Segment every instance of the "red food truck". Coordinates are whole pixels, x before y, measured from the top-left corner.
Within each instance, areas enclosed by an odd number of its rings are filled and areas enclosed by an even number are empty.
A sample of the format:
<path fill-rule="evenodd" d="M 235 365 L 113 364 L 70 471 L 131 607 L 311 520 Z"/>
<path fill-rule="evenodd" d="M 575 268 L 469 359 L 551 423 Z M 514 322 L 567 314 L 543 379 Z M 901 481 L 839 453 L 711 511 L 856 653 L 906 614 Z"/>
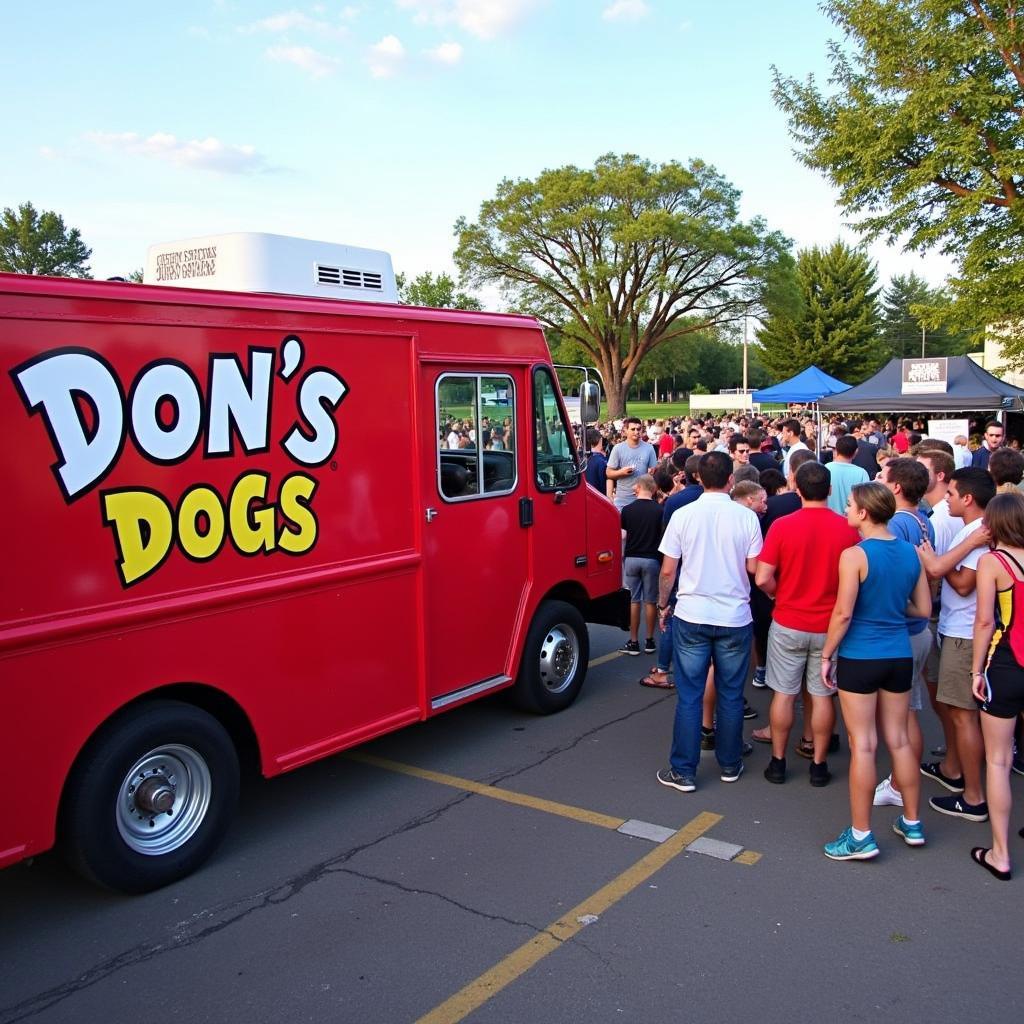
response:
<path fill-rule="evenodd" d="M 530 317 L 398 306 L 387 254 L 265 235 L 237 234 L 151 248 L 144 285 L 0 275 L 0 419 L 7 453 L 3 532 L 8 538 L 0 628 L 0 866 L 60 845 L 73 865 L 99 884 L 129 892 L 147 891 L 184 876 L 208 857 L 230 824 L 242 769 L 249 763 L 270 777 L 507 686 L 525 708 L 548 713 L 570 705 L 583 682 L 588 660 L 587 621 L 623 625 L 619 522 L 613 505 L 587 485 L 542 331 Z"/>

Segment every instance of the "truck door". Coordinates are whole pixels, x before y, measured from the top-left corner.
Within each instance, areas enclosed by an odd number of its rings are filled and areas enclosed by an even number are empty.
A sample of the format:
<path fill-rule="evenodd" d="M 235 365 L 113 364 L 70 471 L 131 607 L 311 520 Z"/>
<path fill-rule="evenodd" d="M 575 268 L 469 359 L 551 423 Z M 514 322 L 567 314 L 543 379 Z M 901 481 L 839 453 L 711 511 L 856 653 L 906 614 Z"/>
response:
<path fill-rule="evenodd" d="M 528 529 L 520 525 L 519 498 L 526 493 L 524 471 L 530 451 L 530 423 L 521 417 L 525 402 L 521 374 L 470 371 L 448 372 L 438 365 L 421 366 L 422 393 L 434 397 L 422 465 L 424 590 L 424 617 L 428 707 L 435 710 L 508 681 L 512 640 L 527 579 Z"/>
<path fill-rule="evenodd" d="M 561 580 L 575 578 L 583 580 L 596 567 L 588 565 L 586 489 L 579 471 L 575 437 L 562 412 L 554 372 L 548 366 L 537 366 L 532 370 L 530 410 L 532 435 L 528 462 L 534 501 L 533 561 L 536 568 L 536 587 L 543 592 Z"/>

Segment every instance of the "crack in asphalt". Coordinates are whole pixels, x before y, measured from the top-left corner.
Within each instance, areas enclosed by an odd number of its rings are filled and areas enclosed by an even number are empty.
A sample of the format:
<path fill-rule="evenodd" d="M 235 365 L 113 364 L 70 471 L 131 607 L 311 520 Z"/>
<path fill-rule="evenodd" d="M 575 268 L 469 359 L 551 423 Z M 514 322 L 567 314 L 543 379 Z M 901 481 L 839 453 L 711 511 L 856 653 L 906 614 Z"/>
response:
<path fill-rule="evenodd" d="M 617 718 L 606 721 L 579 735 L 572 740 L 560 746 L 551 748 L 534 761 L 507 772 L 497 774 L 487 781 L 492 785 L 503 782 L 516 777 L 541 765 L 561 754 L 572 750 L 584 741 L 610 727 L 623 723 L 674 696 L 666 694 L 658 697 L 648 703 L 629 712 Z"/>
<path fill-rule="evenodd" d="M 529 923 L 488 913 L 461 903 L 441 893 L 408 887 L 394 881 L 342 867 L 355 856 L 380 844 L 434 822 L 476 794 L 465 792 L 456 796 L 438 808 L 410 820 L 384 834 L 316 864 L 283 882 L 203 912 L 205 918 L 216 916 L 221 918 L 195 931 L 192 922 L 181 923 L 167 940 L 142 943 L 89 968 L 75 978 L 0 1009 L 0 1024 L 13 1024 L 31 1018 L 126 969 L 142 965 L 162 955 L 196 945 L 266 908 L 284 904 L 327 875 L 334 873 L 343 873 L 362 878 L 412 894 L 432 896 L 475 916 L 531 930 L 535 934 L 548 934 L 562 942 L 549 928 L 539 928 Z M 668 699 L 666 694 L 615 719 L 603 722 L 566 743 L 548 750 L 531 762 L 493 777 L 490 784 L 505 782 L 541 765 L 610 727 L 618 725 Z M 574 943 L 603 963 L 605 959 L 577 936 Z"/>
<path fill-rule="evenodd" d="M 336 871 L 396 889 L 407 894 L 434 897 L 461 910 L 486 920 L 501 922 L 517 927 L 525 928 L 536 934 L 541 934 L 547 931 L 530 923 L 487 912 L 460 902 L 442 893 L 432 890 L 407 886 L 397 881 L 348 868 L 337 868 Z"/>
<path fill-rule="evenodd" d="M 382 843 L 436 821 L 451 809 L 467 800 L 473 794 L 461 793 L 438 808 L 410 820 L 387 833 L 321 862 L 283 882 L 204 912 L 203 917 L 223 915 L 221 919 L 195 931 L 190 923 L 179 924 L 175 933 L 164 941 L 143 943 L 91 967 L 73 979 L 0 1009 L 0 1024 L 15 1024 L 36 1015 L 127 968 L 138 966 L 166 953 L 191 947 L 235 925 L 254 913 L 267 907 L 283 904 L 326 875 L 338 871 L 341 866 L 357 855 Z"/>

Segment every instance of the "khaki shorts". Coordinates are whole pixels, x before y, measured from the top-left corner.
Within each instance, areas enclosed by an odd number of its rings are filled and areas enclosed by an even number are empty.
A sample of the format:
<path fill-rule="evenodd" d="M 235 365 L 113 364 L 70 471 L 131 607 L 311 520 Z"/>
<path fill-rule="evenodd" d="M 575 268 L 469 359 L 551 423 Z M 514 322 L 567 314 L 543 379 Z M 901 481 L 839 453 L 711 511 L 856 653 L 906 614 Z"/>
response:
<path fill-rule="evenodd" d="M 835 691 L 825 687 L 821 680 L 821 655 L 827 634 L 806 632 L 792 629 L 773 621 L 770 627 L 767 646 L 766 680 L 769 687 L 777 693 L 793 696 L 799 694 L 802 684 L 806 681 L 809 693 L 816 697 L 834 696 Z"/>
<path fill-rule="evenodd" d="M 972 639 L 954 637 L 940 636 L 940 663 L 937 696 L 937 701 L 946 705 L 967 710 L 977 710 L 978 706 L 972 692 L 972 673 L 973 643 Z"/>

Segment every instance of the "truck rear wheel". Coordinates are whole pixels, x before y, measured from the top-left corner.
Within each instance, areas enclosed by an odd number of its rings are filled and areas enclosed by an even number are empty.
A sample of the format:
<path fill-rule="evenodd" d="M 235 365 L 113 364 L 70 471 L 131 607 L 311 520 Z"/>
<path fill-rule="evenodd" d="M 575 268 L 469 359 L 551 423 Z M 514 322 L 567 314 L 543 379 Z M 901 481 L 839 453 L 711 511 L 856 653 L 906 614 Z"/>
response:
<path fill-rule="evenodd" d="M 560 711 L 572 704 L 582 687 L 589 657 L 589 637 L 585 623 L 577 608 L 565 602 L 552 600 L 543 602 L 538 609 L 528 632 L 520 668 L 513 692 L 516 703 L 525 710 L 545 714 Z"/>
<path fill-rule="evenodd" d="M 105 725 L 84 752 L 70 777 L 64 798 L 61 827 L 65 855 L 76 870 L 100 885 L 130 894 L 154 890 L 188 875 L 208 858 L 228 830 L 237 802 L 239 786 L 239 760 L 230 736 L 215 718 L 190 704 L 161 699 L 132 708 Z"/>

